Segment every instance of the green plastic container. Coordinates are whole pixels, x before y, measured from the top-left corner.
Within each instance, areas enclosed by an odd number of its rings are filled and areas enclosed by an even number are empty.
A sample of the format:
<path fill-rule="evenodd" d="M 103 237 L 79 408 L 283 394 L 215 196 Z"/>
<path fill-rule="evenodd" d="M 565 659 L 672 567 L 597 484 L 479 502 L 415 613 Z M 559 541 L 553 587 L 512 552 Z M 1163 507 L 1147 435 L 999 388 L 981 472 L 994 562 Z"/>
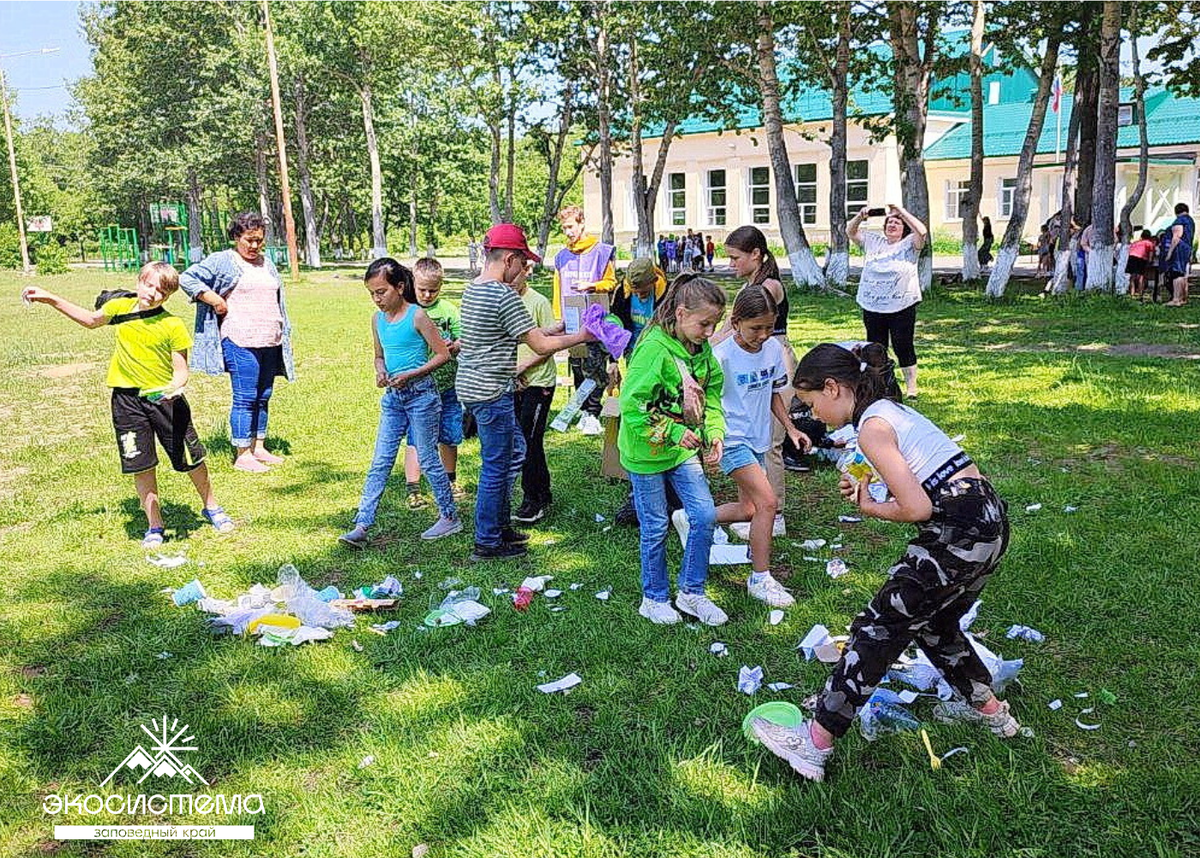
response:
<path fill-rule="evenodd" d="M 762 719 L 784 727 L 796 729 L 804 722 L 803 712 L 794 704 L 784 701 L 771 701 L 757 706 L 747 714 L 743 721 L 742 727 L 744 735 L 752 742 L 757 743 L 752 730 L 752 722 L 756 719 Z"/>

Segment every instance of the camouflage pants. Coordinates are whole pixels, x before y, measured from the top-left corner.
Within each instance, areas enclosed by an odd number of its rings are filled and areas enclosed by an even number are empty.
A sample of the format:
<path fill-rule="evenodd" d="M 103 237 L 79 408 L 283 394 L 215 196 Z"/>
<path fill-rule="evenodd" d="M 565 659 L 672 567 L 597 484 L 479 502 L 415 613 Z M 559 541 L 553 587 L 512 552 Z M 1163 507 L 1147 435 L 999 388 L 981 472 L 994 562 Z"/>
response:
<path fill-rule="evenodd" d="M 973 604 L 1008 546 L 1009 530 L 1005 504 L 986 480 L 975 478 L 954 479 L 933 492 L 933 514 L 909 544 L 904 556 L 889 571 L 889 579 L 852 623 L 850 639 L 818 703 L 815 719 L 835 737 L 847 732 L 854 717 L 900 654 L 915 641 L 956 692 L 970 702 L 984 702 L 990 693 L 991 675 L 959 628 L 959 620 Z"/>

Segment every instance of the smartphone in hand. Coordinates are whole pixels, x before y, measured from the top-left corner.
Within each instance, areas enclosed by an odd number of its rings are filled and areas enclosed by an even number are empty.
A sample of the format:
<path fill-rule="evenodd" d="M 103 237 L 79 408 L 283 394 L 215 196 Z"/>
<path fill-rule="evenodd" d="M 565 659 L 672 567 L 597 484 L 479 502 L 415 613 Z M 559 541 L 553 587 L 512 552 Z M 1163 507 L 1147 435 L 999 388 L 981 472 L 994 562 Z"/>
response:
<path fill-rule="evenodd" d="M 867 212 L 868 217 L 875 217 L 882 216 L 886 214 L 886 209 L 882 207 L 878 207 L 876 208 L 869 208 Z"/>

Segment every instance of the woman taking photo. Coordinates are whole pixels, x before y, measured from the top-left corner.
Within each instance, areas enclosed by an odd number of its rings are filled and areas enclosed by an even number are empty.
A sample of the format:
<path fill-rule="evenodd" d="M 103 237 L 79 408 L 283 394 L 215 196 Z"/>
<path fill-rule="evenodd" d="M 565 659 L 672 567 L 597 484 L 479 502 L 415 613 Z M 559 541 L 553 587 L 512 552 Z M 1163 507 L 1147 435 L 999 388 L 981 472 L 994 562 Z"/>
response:
<path fill-rule="evenodd" d="M 231 442 L 236 451 L 234 468 L 253 473 L 267 472 L 269 465 L 282 463 L 284 459 L 267 451 L 268 405 L 276 375 L 285 375 L 290 382 L 294 377 L 290 332 L 280 275 L 272 261 L 264 256 L 265 220 L 256 212 L 237 213 L 227 231 L 234 248 L 215 252 L 180 274 L 180 287 L 197 305 L 194 344 L 191 361 L 193 368 L 214 375 L 228 372 L 231 378 L 232 400 L 230 415 Z"/>
<path fill-rule="evenodd" d="M 863 312 L 866 340 L 878 343 L 887 349 L 890 343 L 904 376 L 907 397 L 917 397 L 917 360 L 913 342 L 917 304 L 922 300 L 918 268 L 918 258 L 927 238 L 927 229 L 919 220 L 901 206 L 889 205 L 882 233 L 860 230 L 860 225 L 870 212 L 866 206 L 847 224 L 848 237 L 864 250 L 865 258 L 856 299 Z"/>

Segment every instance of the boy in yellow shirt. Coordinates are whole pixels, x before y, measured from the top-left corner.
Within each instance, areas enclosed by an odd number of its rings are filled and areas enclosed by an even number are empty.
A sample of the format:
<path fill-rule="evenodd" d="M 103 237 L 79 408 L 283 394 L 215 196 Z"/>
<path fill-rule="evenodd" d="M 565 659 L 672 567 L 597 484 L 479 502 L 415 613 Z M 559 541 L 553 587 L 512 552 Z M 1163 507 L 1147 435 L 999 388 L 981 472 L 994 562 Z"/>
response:
<path fill-rule="evenodd" d="M 149 524 L 141 546 L 149 550 L 163 545 L 164 535 L 156 478 L 158 459 L 155 443 L 156 436 L 177 472 L 188 473 L 203 503 L 203 515 L 220 534 L 235 530 L 234 522 L 216 502 L 204 460 L 205 452 L 192 423 L 190 408 L 182 392 L 188 380 L 187 353 L 192 343 L 186 324 L 161 306 L 178 288 L 178 275 L 173 267 L 160 261 L 145 264 L 138 274 L 136 294 L 120 293 L 108 297 L 92 312 L 43 289 L 31 287 L 22 292 L 27 302 L 44 303 L 86 328 L 116 325 L 115 350 L 108 369 L 107 384 L 112 389 L 111 402 L 113 424 L 121 459 L 121 473 L 132 474 L 140 502 Z"/>

